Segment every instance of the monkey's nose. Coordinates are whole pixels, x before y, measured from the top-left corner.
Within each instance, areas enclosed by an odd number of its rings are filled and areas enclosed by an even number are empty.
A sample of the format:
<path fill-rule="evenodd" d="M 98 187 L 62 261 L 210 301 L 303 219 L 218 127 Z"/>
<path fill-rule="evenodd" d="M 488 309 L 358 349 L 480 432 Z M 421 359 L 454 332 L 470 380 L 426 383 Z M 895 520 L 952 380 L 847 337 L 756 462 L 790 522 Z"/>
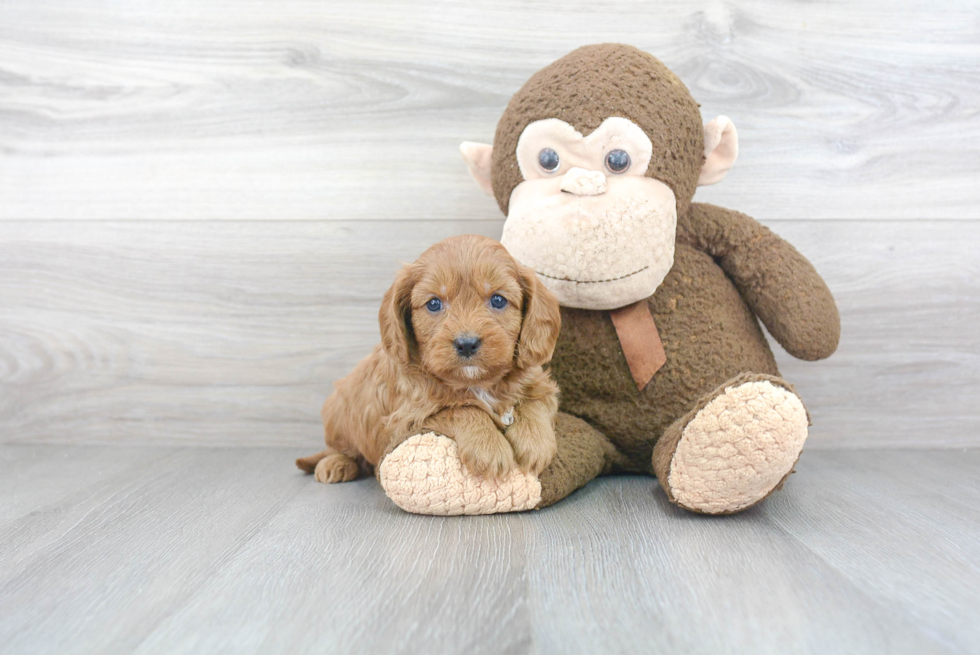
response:
<path fill-rule="evenodd" d="M 590 196 L 601 195 L 607 190 L 606 179 L 605 175 L 600 171 L 591 171 L 577 167 L 572 167 L 562 178 L 560 187 L 560 191 L 572 193 L 579 196 Z"/>
<path fill-rule="evenodd" d="M 454 347 L 459 356 L 465 359 L 473 356 L 477 351 L 481 344 L 481 339 L 475 336 L 469 335 L 460 335 L 453 342 Z"/>

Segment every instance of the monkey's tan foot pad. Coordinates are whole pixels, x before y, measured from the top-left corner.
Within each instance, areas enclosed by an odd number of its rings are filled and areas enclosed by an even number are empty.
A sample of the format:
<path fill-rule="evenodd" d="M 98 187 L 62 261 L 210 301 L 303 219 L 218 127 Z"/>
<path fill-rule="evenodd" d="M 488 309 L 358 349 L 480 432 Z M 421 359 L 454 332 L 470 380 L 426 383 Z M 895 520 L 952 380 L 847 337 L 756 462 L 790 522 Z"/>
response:
<path fill-rule="evenodd" d="M 761 380 L 730 386 L 708 402 L 683 428 L 670 462 L 665 489 L 672 501 L 687 509 L 706 514 L 727 514 L 746 509 L 764 498 L 781 485 L 797 461 L 808 433 L 808 415 L 800 398 L 791 390 L 767 380 Z"/>
<path fill-rule="evenodd" d="M 382 486 L 391 500 L 402 509 L 411 513 L 434 515 L 474 515 L 521 511 L 533 509 L 541 503 L 541 485 L 536 475 L 515 471 L 500 481 L 485 480 L 470 474 L 462 467 L 455 440 L 429 432 L 411 437 L 394 449 L 382 462 L 379 468 L 379 478 Z"/>

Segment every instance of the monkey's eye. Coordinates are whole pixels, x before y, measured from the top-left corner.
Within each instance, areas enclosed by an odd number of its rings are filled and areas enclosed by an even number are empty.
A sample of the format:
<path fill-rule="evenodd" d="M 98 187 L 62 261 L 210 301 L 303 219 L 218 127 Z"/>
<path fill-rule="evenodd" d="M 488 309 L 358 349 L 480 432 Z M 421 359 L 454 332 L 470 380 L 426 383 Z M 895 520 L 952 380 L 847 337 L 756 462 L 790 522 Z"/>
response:
<path fill-rule="evenodd" d="M 540 151 L 538 158 L 540 166 L 547 172 L 553 172 L 558 169 L 560 162 L 559 156 L 555 150 L 551 148 L 545 148 Z"/>
<path fill-rule="evenodd" d="M 629 168 L 631 161 L 629 154 L 625 151 L 620 149 L 610 151 L 606 156 L 605 162 L 608 169 L 614 173 L 620 173 L 624 172 Z"/>
<path fill-rule="evenodd" d="M 502 309 L 507 306 L 508 301 L 504 297 L 499 294 L 493 294 L 490 298 L 490 304 L 492 308 L 498 309 Z"/>
<path fill-rule="evenodd" d="M 432 313 L 436 313 L 442 310 L 443 305 L 441 300 L 437 298 L 432 298 L 425 305 L 427 310 Z"/>

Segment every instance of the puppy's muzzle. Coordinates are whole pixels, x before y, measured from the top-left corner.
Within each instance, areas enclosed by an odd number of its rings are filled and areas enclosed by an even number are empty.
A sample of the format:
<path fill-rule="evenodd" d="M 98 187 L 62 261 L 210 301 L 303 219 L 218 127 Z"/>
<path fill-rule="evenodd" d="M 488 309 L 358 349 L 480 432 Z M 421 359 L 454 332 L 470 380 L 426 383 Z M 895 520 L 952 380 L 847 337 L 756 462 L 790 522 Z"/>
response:
<path fill-rule="evenodd" d="M 454 349 L 461 358 L 467 359 L 476 354 L 481 344 L 481 339 L 472 335 L 459 335 L 453 342 Z"/>

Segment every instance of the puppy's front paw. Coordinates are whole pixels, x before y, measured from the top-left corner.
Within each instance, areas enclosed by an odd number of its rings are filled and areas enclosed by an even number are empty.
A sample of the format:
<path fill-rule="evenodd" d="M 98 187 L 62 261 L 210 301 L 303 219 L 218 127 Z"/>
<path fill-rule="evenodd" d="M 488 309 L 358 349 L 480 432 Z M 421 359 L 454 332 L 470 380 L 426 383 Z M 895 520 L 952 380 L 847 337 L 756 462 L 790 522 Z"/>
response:
<path fill-rule="evenodd" d="M 506 439 L 498 431 L 494 430 L 485 434 L 460 436 L 456 439 L 458 447 L 460 460 L 467 471 L 479 477 L 499 480 L 511 473 L 515 466 L 514 452 Z"/>
<path fill-rule="evenodd" d="M 555 456 L 557 448 L 557 443 L 553 427 L 549 424 L 539 424 L 529 421 L 517 421 L 506 430 L 506 437 L 512 446 L 517 464 L 521 471 L 538 475 L 551 463 Z"/>

